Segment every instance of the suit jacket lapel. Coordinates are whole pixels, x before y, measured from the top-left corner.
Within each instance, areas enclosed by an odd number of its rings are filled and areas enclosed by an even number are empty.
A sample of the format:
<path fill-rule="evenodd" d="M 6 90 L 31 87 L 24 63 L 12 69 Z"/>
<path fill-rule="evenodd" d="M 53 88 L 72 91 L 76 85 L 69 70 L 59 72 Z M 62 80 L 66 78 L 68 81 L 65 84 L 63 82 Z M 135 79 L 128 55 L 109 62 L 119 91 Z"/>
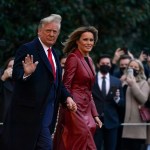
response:
<path fill-rule="evenodd" d="M 92 80 L 93 78 L 94 74 L 95 75 L 92 64 L 91 60 L 89 60 L 90 66 L 88 65 L 83 56 L 79 50 L 76 50 L 76 53 L 79 57 L 84 67 L 88 73 Z M 88 57 L 88 59 L 89 59 L 89 58 Z M 91 67 L 91 68 L 90 69 L 90 67 Z"/>
<path fill-rule="evenodd" d="M 97 97 L 102 96 L 103 98 L 104 100 L 104 98 L 103 94 L 98 84 L 98 75 L 96 75 L 96 81 L 93 88 L 95 94 L 99 96 Z"/>
<path fill-rule="evenodd" d="M 116 84 L 113 79 L 111 75 L 110 76 L 110 87 L 109 91 L 107 95 L 109 95 L 113 94 L 114 88 L 116 88 L 115 84 L 116 86 Z"/>
<path fill-rule="evenodd" d="M 90 70 L 92 71 L 93 75 L 95 75 L 95 71 L 94 70 L 92 61 L 90 57 L 88 57 L 89 62 L 90 66 Z"/>
<path fill-rule="evenodd" d="M 60 62 L 54 49 L 52 47 L 52 51 L 55 59 L 56 67 L 56 77 L 57 75 L 61 82 L 61 75 L 62 75 L 61 71 Z"/>
<path fill-rule="evenodd" d="M 39 55 L 48 69 L 53 75 L 52 70 L 52 68 L 47 57 L 43 48 L 38 38 L 37 39 L 37 43 L 38 47 L 37 45 L 37 50 L 39 54 Z"/>

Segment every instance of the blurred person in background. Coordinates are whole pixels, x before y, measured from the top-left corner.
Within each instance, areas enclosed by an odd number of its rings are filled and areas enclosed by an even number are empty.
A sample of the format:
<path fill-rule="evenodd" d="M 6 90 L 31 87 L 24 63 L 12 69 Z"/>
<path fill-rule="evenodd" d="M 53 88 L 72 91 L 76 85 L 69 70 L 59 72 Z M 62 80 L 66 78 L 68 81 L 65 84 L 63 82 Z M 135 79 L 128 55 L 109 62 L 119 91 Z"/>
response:
<path fill-rule="evenodd" d="M 2 70 L 0 77 L 0 98 L 2 103 L 1 107 L 2 107 L 1 111 L 2 109 L 2 117 L 3 115 L 2 119 L 3 117 L 2 121 L 4 121 L 9 107 L 11 103 L 12 95 L 14 87 L 14 82 L 12 78 L 12 74 L 14 61 L 14 57 L 12 57 L 8 59 L 5 64 L 3 69 Z"/>
<path fill-rule="evenodd" d="M 70 112 L 66 107 L 61 107 L 62 111 L 56 130 L 56 132 L 54 135 L 54 150 L 96 150 L 96 148 L 93 137 L 96 129 L 96 123 L 99 127 L 103 126 L 98 116 L 98 113 L 95 106 L 92 95 L 92 87 L 94 83 L 95 78 L 95 74 L 92 60 L 89 54 L 96 43 L 98 38 L 98 32 L 96 28 L 92 26 L 83 26 L 85 27 L 80 27 L 74 30 L 69 36 L 65 43 L 64 52 L 68 54 L 68 56 L 65 65 L 65 70 L 63 80 L 65 86 L 72 95 L 74 100 L 77 105 L 77 109 L 76 113 Z"/>
<path fill-rule="evenodd" d="M 123 74 L 124 68 L 126 68 L 129 61 L 129 60 L 134 58 L 133 54 L 126 48 L 117 48 L 112 59 L 112 66 L 111 71 L 110 73 L 115 76 L 119 78 L 121 78 L 121 77 Z"/>
<path fill-rule="evenodd" d="M 147 147 L 146 150 L 150 150 L 150 124 L 148 124 L 147 127 L 147 133 L 146 146 Z M 149 98 L 146 106 L 149 108 L 150 108 L 150 95 L 149 93 Z M 148 80 L 149 88 L 150 86 L 150 76 Z M 149 121 L 148 123 L 150 123 Z"/>
<path fill-rule="evenodd" d="M 149 92 L 149 88 L 144 71 L 143 65 L 142 65 L 141 61 L 137 59 L 134 59 L 130 61 L 126 70 L 126 78 L 125 78 L 123 83 L 122 84 L 125 94 L 126 103 L 125 112 L 125 116 L 123 129 L 122 138 L 123 138 L 122 143 L 122 149 L 120 150 L 141 150 L 142 147 L 147 137 L 146 126 L 144 125 L 140 125 L 140 123 L 144 123 L 140 117 L 139 108 L 140 105 L 144 105 L 148 98 Z"/>
<path fill-rule="evenodd" d="M 142 63 L 144 67 L 144 70 L 147 80 L 150 76 L 150 49 L 148 48 L 143 48 L 140 54 L 139 59 Z"/>
<path fill-rule="evenodd" d="M 14 88 L 14 82 L 12 78 L 12 73 L 14 61 L 14 57 L 10 57 L 5 63 L 0 72 L 0 135 L 1 135 L 3 128 L 3 123 L 6 117 L 9 107 L 11 103 L 13 90 Z"/>
<path fill-rule="evenodd" d="M 117 78 L 121 79 L 122 75 L 124 75 L 124 72 L 127 67 L 129 62 L 130 62 L 131 58 L 129 55 L 121 55 L 118 61 L 118 66 L 116 66 L 116 68 L 113 74 L 113 76 L 117 77 Z"/>
<path fill-rule="evenodd" d="M 130 62 L 130 60 L 134 58 L 133 54 L 126 48 L 125 47 L 123 48 L 117 48 L 114 54 L 114 56 L 112 60 L 112 75 L 118 78 L 123 82 L 125 77 L 124 73 L 127 67 L 129 62 Z M 121 125 L 120 124 L 118 131 L 117 147 L 116 150 L 120 150 L 121 147 L 122 133 L 123 126 Z M 123 107 L 118 107 L 119 118 L 121 123 L 125 122 L 124 121 L 125 110 L 125 106 Z"/>
<path fill-rule="evenodd" d="M 62 68 L 62 77 L 64 75 L 64 71 L 66 59 L 67 59 L 67 55 L 63 54 L 64 55 L 61 55 L 59 59 L 60 59 L 60 64 Z"/>
<path fill-rule="evenodd" d="M 96 105 L 96 107 L 100 116 L 101 122 L 102 120 L 103 124 L 102 128 L 96 130 L 94 137 L 95 142 L 97 147 L 97 150 L 102 150 L 102 146 L 105 150 L 116 150 L 118 128 L 120 125 L 118 110 L 118 107 L 123 107 L 124 104 L 123 93 L 121 82 L 119 79 L 109 74 L 111 67 L 111 59 L 109 55 L 103 55 L 98 58 L 97 65 L 98 70 L 99 70 L 96 76 L 95 84 L 94 84 L 92 92 L 93 98 Z M 105 85 L 102 84 L 105 82 Z M 104 86 L 104 91 L 103 89 Z"/>
<path fill-rule="evenodd" d="M 125 76 L 124 74 L 127 67 L 131 59 L 132 58 L 128 55 L 126 54 L 122 54 L 124 55 L 121 55 L 118 61 L 118 67 L 116 64 L 116 68 L 114 72 L 113 71 L 113 76 L 114 76 L 120 79 L 122 83 L 124 80 Z M 116 150 L 120 150 L 122 137 L 122 131 L 123 127 L 124 126 L 120 125 L 118 131 L 117 147 Z M 124 122 L 125 108 L 125 104 L 124 107 L 118 107 L 119 119 L 122 124 Z"/>

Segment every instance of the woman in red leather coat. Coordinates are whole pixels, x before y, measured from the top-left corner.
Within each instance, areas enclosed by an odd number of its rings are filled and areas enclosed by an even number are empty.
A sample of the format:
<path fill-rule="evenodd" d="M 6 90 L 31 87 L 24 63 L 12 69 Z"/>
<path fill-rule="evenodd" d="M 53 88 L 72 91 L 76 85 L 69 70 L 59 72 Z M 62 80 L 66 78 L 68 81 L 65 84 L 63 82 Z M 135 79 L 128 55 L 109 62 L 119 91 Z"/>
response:
<path fill-rule="evenodd" d="M 69 37 L 65 43 L 64 52 L 68 54 L 68 56 L 65 65 L 65 70 L 63 80 L 65 86 L 72 95 L 73 98 L 77 105 L 77 111 L 75 112 L 69 110 L 69 109 L 62 106 L 60 110 L 60 114 L 56 130 L 54 137 L 54 150 L 96 150 L 96 147 L 93 138 L 94 133 L 96 129 L 96 123 L 101 128 L 102 124 L 98 117 L 98 115 L 92 96 L 91 92 L 95 77 L 95 72 L 94 72 L 92 59 L 90 58 L 89 53 L 97 41 L 98 36 L 98 32 L 96 28 L 92 26 L 87 27 L 82 27 L 78 28 L 73 32 L 69 36 Z"/>

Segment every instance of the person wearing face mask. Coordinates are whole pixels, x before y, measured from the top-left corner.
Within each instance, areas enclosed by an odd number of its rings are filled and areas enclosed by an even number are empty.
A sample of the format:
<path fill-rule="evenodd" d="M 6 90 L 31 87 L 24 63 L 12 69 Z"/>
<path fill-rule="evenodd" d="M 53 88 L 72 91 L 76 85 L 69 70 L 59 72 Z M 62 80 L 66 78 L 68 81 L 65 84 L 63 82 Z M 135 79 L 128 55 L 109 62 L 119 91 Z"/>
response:
<path fill-rule="evenodd" d="M 0 71 L 0 135 L 1 135 L 3 128 L 3 123 L 6 117 L 9 107 L 11 103 L 12 96 L 14 87 L 14 82 L 12 78 L 12 74 L 14 61 L 14 57 L 10 57 L 5 63 L 1 70 Z"/>
<path fill-rule="evenodd" d="M 118 51 L 117 49 L 116 51 L 112 61 L 114 67 L 112 75 L 118 78 L 122 81 L 124 81 L 125 77 L 124 73 L 128 65 L 128 64 L 133 57 L 133 56 L 129 51 L 127 56 L 127 54 L 122 54 L 120 50 Z M 121 139 L 122 133 L 122 126 L 120 126 L 118 130 L 118 133 L 117 146 L 116 150 L 120 150 L 121 144 L 120 145 L 122 138 Z M 121 108 L 118 108 L 119 118 L 119 119 L 122 124 L 124 120 L 125 108 L 125 107 Z M 118 61 L 118 65 L 114 65 L 117 63 Z"/>
<path fill-rule="evenodd" d="M 112 59 L 112 64 L 111 71 L 110 73 L 114 76 L 120 78 L 121 78 L 121 77 L 124 73 L 124 71 L 128 64 L 132 57 L 133 59 L 134 57 L 133 55 L 128 49 L 126 54 L 125 51 L 121 48 L 117 48 Z"/>
<path fill-rule="evenodd" d="M 119 115 L 117 111 L 117 109 L 120 105 L 120 107 L 124 105 L 123 92 L 121 84 L 121 82 L 118 78 L 111 76 L 109 72 L 111 68 L 111 60 L 110 56 L 106 55 L 104 55 L 98 58 L 97 67 L 99 71 L 97 73 L 96 78 L 92 92 L 93 97 L 101 120 L 103 123 L 103 124 L 102 128 L 96 130 L 96 132 L 94 138 L 97 148 L 97 150 L 101 150 L 103 146 L 104 150 L 116 150 L 117 136 L 118 128 L 120 124 L 119 119 Z M 104 146 L 103 144 L 104 142 Z"/>
<path fill-rule="evenodd" d="M 6 62 L 4 65 L 4 67 L 1 72 L 0 75 L 0 101 L 2 102 L 0 106 L 3 107 L 0 110 L 1 112 L 2 110 L 2 119 L 0 121 L 2 121 L 2 123 L 5 119 L 7 112 L 8 109 L 10 105 L 13 91 L 14 87 L 14 82 L 12 78 L 12 74 L 14 61 L 14 57 L 10 57 Z"/>
<path fill-rule="evenodd" d="M 147 128 L 147 133 L 146 146 L 146 150 L 150 150 L 150 125 L 148 125 Z M 148 105 L 146 105 L 149 109 L 150 107 L 150 92 L 149 94 L 149 98 L 146 104 Z M 149 76 L 148 80 L 149 88 L 150 86 L 150 78 Z M 148 123 L 150 123 L 149 121 Z"/>
<path fill-rule="evenodd" d="M 130 62 L 131 58 L 129 55 L 122 55 L 119 60 L 119 68 L 113 75 L 119 78 L 121 78 L 124 73 L 124 72 L 127 67 L 129 62 Z"/>
<path fill-rule="evenodd" d="M 122 85 L 125 90 L 126 107 L 125 111 L 125 115 L 122 137 L 123 138 L 122 143 L 122 149 L 120 150 L 141 150 L 141 148 L 142 148 L 146 138 L 147 138 L 146 129 L 147 128 L 146 125 L 142 124 L 144 123 L 141 118 L 139 112 L 139 106 L 144 105 L 145 103 L 148 99 L 149 92 L 149 88 L 148 84 L 146 80 L 146 77 L 144 73 L 144 69 L 142 64 L 140 60 L 136 59 L 134 59 L 129 62 L 126 72 L 126 77 Z M 134 69 L 133 70 L 133 71 L 130 70 Z"/>
<path fill-rule="evenodd" d="M 150 77 L 150 62 L 149 64 L 150 60 L 150 48 L 146 47 L 145 47 L 143 48 L 142 49 L 142 50 L 140 54 L 139 59 L 142 63 L 143 65 L 145 74 L 147 79 Z"/>

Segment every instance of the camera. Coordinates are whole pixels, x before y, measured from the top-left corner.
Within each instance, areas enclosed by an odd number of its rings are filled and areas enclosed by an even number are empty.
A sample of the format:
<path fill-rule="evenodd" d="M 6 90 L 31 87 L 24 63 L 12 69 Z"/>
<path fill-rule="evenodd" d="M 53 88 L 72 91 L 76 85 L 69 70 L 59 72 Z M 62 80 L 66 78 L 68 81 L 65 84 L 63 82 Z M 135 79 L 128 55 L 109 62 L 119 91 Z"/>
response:
<path fill-rule="evenodd" d="M 128 68 L 127 71 L 127 75 L 132 76 L 133 76 L 133 69 L 132 68 Z"/>

